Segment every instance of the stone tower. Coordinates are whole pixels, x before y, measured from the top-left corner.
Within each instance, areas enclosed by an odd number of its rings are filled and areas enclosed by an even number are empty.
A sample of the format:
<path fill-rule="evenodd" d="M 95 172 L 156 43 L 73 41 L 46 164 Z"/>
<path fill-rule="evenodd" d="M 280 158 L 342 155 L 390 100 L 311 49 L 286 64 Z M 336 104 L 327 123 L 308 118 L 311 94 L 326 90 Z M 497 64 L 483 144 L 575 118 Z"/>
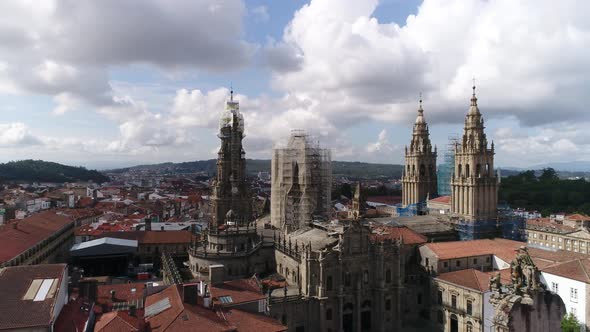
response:
<path fill-rule="evenodd" d="M 296 230 L 308 224 L 314 220 L 326 220 L 330 217 L 331 207 L 331 158 L 329 150 L 320 148 L 318 143 L 313 143 L 307 134 L 300 130 L 294 130 L 286 147 L 273 149 L 271 172 L 272 181 L 271 194 L 271 222 L 274 226 L 287 232 Z"/>
<path fill-rule="evenodd" d="M 365 205 L 366 203 L 364 195 L 362 194 L 361 181 L 357 182 L 357 183 L 354 195 L 352 199 L 352 204 L 348 217 L 355 220 L 364 217 L 365 211 Z"/>
<path fill-rule="evenodd" d="M 437 184 L 436 166 L 437 154 L 436 147 L 433 149 L 429 136 L 429 129 L 424 117 L 421 99 L 417 117 L 413 129 L 412 139 L 409 147 L 406 145 L 405 154 L 405 163 L 404 174 L 402 177 L 402 204 L 405 206 L 425 201 L 428 196 L 436 196 Z"/>
<path fill-rule="evenodd" d="M 244 136 L 244 120 L 242 115 L 239 110 L 239 103 L 233 100 L 233 91 L 231 91 L 230 99 L 226 104 L 226 108 L 220 120 L 219 131 L 218 137 L 221 139 L 221 145 L 218 152 L 217 167 L 217 176 L 213 183 L 212 204 L 212 221 L 211 228 L 215 228 L 226 223 L 226 217 L 231 217 L 231 222 L 241 224 L 250 222 L 252 217 L 252 204 L 250 190 L 246 178 L 246 166 L 245 153 L 241 143 Z"/>
<path fill-rule="evenodd" d="M 484 129 L 484 121 L 478 107 L 475 92 L 475 86 L 473 86 L 473 93 L 469 110 L 465 120 L 464 132 L 461 141 L 455 147 L 455 172 L 451 180 L 452 195 L 451 206 L 452 213 L 460 216 L 466 221 L 474 222 L 481 221 L 494 221 L 497 216 L 497 201 L 498 179 L 494 171 L 494 144 L 489 148 Z"/>

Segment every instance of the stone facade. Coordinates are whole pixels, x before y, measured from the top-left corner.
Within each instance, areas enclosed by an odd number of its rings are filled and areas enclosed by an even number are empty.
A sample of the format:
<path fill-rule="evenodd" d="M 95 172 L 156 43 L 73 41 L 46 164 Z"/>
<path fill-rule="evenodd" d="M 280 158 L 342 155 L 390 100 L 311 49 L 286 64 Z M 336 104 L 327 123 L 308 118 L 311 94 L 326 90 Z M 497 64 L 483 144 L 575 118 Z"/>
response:
<path fill-rule="evenodd" d="M 420 105 L 415 123 L 413 129 L 412 139 L 409 148 L 406 145 L 405 154 L 405 164 L 404 173 L 402 177 L 402 204 L 405 206 L 422 202 L 427 200 L 428 196 L 435 196 L 437 191 L 436 159 L 437 155 L 436 147 L 433 149 L 429 136 L 429 128 L 424 118 L 422 106 L 422 100 L 420 100 Z"/>
<path fill-rule="evenodd" d="M 417 308 L 404 305 L 406 292 L 406 281 L 410 279 L 406 270 L 410 266 L 417 263 L 417 245 L 426 242 L 424 238 L 404 227 L 389 226 L 376 230 L 358 221 L 354 221 L 340 230 L 328 228 L 324 229 L 316 227 L 295 232 L 277 240 L 275 247 L 275 257 L 277 272 L 285 277 L 292 287 L 284 290 L 278 289 L 273 292 L 270 300 L 271 306 L 270 311 L 272 316 L 283 321 L 292 331 L 402 331 L 402 317 L 406 309 L 408 315 L 414 316 Z M 426 298 L 425 294 L 420 293 L 420 298 Z M 407 233 L 408 237 L 401 233 Z M 422 290 L 423 286 L 417 288 Z"/>
<path fill-rule="evenodd" d="M 494 171 L 494 143 L 488 148 L 488 143 L 484 130 L 484 121 L 477 104 L 474 85 L 471 105 L 465 120 L 464 133 L 460 144 L 455 145 L 455 172 L 451 180 L 452 193 L 451 206 L 451 211 L 465 221 L 475 223 L 497 219 L 497 203 L 498 179 Z"/>
<path fill-rule="evenodd" d="M 241 143 L 244 136 L 244 123 L 243 116 L 239 110 L 239 103 L 233 100 L 233 90 L 232 95 L 226 105 L 226 109 L 220 120 L 219 137 L 221 141 L 221 145 L 218 153 L 216 178 L 213 183 L 213 194 L 211 199 L 213 210 L 211 228 L 215 228 L 226 223 L 226 215 L 232 210 L 232 222 L 247 223 L 251 221 L 252 215 L 252 198 L 246 175 L 246 164 L 245 153 Z"/>

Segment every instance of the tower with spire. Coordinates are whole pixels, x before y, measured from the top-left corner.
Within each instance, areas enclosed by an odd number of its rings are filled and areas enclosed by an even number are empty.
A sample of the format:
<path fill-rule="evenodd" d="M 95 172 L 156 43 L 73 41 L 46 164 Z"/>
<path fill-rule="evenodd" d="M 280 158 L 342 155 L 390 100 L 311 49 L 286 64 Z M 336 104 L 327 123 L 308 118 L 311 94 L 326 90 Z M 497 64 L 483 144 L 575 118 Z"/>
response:
<path fill-rule="evenodd" d="M 452 195 L 451 204 L 451 212 L 461 217 L 464 221 L 483 224 L 484 222 L 493 223 L 497 216 L 497 201 L 498 179 L 494 171 L 494 146 L 493 141 L 489 147 L 484 130 L 484 121 L 477 104 L 476 88 L 474 83 L 470 107 L 465 120 L 464 132 L 461 141 L 455 145 L 455 172 L 451 180 Z M 479 226 L 474 223 L 474 227 Z"/>
<path fill-rule="evenodd" d="M 428 196 L 432 197 L 436 195 L 437 186 L 436 163 L 437 154 L 436 147 L 433 148 L 429 136 L 429 129 L 424 117 L 424 111 L 422 107 L 422 99 L 420 99 L 420 103 L 415 123 L 413 129 L 411 144 L 405 148 L 405 165 L 402 180 L 402 204 L 405 206 L 425 201 Z"/>
<path fill-rule="evenodd" d="M 212 215 L 211 230 L 229 222 L 233 223 L 243 224 L 251 222 L 252 214 L 252 207 L 250 191 L 246 177 L 246 164 L 245 153 L 242 145 L 242 141 L 244 137 L 244 120 L 242 115 L 239 110 L 239 103 L 233 99 L 233 88 L 230 93 L 230 99 L 226 103 L 226 107 L 220 119 L 218 136 L 222 142 L 218 152 L 217 165 L 217 174 L 213 183 L 212 204 L 213 211 Z M 232 220 L 227 220 L 229 215 Z"/>

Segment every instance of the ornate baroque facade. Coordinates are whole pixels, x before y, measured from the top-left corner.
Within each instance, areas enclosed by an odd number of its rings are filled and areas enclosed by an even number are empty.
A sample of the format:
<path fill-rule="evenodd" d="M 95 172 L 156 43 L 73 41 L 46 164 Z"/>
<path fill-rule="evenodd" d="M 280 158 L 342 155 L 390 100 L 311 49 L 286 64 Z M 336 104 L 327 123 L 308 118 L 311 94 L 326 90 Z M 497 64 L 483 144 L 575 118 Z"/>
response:
<path fill-rule="evenodd" d="M 494 143 L 489 149 L 487 139 L 484 130 L 484 120 L 478 108 L 474 85 L 469 111 L 465 120 L 464 133 L 460 144 L 455 146 L 455 173 L 451 180 L 452 193 L 451 212 L 469 222 L 488 221 L 495 220 L 497 216 L 497 200 L 498 180 L 494 171 Z"/>
<path fill-rule="evenodd" d="M 402 179 L 402 204 L 405 206 L 425 201 L 428 196 L 432 196 L 436 194 L 437 186 L 436 163 L 437 154 L 436 147 L 433 149 L 429 136 L 429 129 L 424 117 L 422 106 L 422 100 L 420 100 L 420 105 L 415 123 L 413 129 L 412 139 L 409 148 L 406 145 L 405 154 L 405 164 L 404 173 Z"/>

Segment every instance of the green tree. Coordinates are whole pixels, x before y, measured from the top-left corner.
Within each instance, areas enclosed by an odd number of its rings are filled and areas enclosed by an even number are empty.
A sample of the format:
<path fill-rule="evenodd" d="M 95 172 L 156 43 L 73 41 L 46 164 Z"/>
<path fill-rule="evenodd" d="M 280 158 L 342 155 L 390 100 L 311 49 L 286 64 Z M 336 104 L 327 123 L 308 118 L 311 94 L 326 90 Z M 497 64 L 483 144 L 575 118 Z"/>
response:
<path fill-rule="evenodd" d="M 566 314 L 563 318 L 561 322 L 561 328 L 562 332 L 581 332 L 580 323 L 576 317 L 576 316 L 571 313 L 570 314 Z"/>
<path fill-rule="evenodd" d="M 560 179 L 559 178 L 555 169 L 551 168 L 545 168 L 542 170 L 542 174 L 539 176 L 539 180 L 543 182 L 548 182 L 556 180 Z"/>

